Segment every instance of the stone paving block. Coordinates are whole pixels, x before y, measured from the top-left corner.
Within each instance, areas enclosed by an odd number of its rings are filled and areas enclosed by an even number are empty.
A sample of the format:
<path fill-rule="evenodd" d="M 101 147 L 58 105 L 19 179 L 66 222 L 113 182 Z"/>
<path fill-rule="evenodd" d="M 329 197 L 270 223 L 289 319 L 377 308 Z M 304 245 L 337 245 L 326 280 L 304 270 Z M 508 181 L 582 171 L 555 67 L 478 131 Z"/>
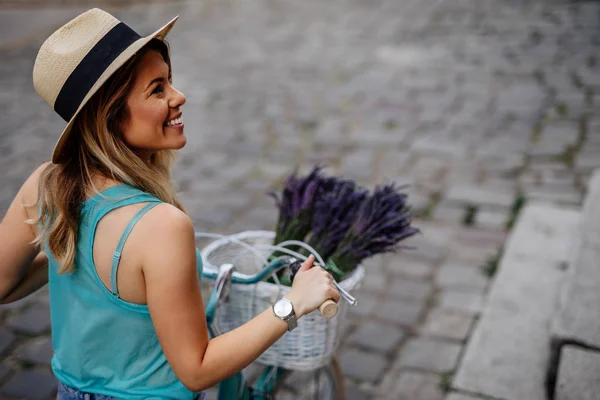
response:
<path fill-rule="evenodd" d="M 474 315 L 478 314 L 482 311 L 485 301 L 483 291 L 466 290 L 466 289 L 460 291 L 452 289 L 453 290 L 448 289 L 441 292 L 438 302 L 438 307 L 461 312 L 470 315 Z"/>
<path fill-rule="evenodd" d="M 392 370 L 384 379 L 379 389 L 380 396 L 386 399 L 395 400 L 440 400 L 444 399 L 444 394 L 440 387 L 440 376 L 435 374 L 412 371 L 398 371 Z"/>
<path fill-rule="evenodd" d="M 7 311 L 18 310 L 23 307 L 31 303 L 32 299 L 32 298 L 28 296 L 26 297 L 11 303 L 5 304 L 0 305 L 0 311 Z"/>
<path fill-rule="evenodd" d="M 533 203 L 527 203 L 511 236 L 510 236 L 483 313 L 469 341 L 460 366 L 453 382 L 453 388 L 467 392 L 508 399 L 546 400 L 545 377 L 550 355 L 550 323 L 556 307 L 559 286 L 564 279 L 565 273 L 561 267 L 567 258 L 574 238 L 578 236 L 579 213 L 557 207 Z"/>
<path fill-rule="evenodd" d="M 404 331 L 396 327 L 375 322 L 365 322 L 363 325 L 359 326 L 350 339 L 350 343 L 383 352 L 388 352 L 394 349 L 397 344 L 401 341 L 404 336 Z"/>
<path fill-rule="evenodd" d="M 373 292 L 380 293 L 384 290 L 387 285 L 386 277 L 382 274 L 370 270 L 366 266 L 366 272 L 365 277 L 362 283 L 362 290 Z"/>
<path fill-rule="evenodd" d="M 380 355 L 351 348 L 345 348 L 341 353 L 339 360 L 344 375 L 349 377 L 364 381 L 373 382 L 381 379 L 388 363 L 384 357 Z"/>
<path fill-rule="evenodd" d="M 577 241 L 573 242 L 572 255 L 569 262 L 568 278 L 560 298 L 560 309 L 554 319 L 552 328 L 554 337 L 558 340 L 580 343 L 586 346 L 600 348 L 600 322 L 595 318 L 590 318 L 589 312 L 600 299 L 600 275 L 598 271 L 598 261 L 600 257 L 600 248 L 598 244 L 600 237 L 600 169 L 593 174 L 589 182 L 588 193 L 581 214 L 581 225 L 577 233 Z"/>
<path fill-rule="evenodd" d="M 29 308 L 20 315 L 15 316 L 8 321 L 8 326 L 12 329 L 18 332 L 34 335 L 42 333 L 50 329 L 50 321 L 49 308 L 46 306 L 40 305 L 36 305 Z"/>
<path fill-rule="evenodd" d="M 423 325 L 419 330 L 421 334 L 428 336 L 432 336 L 450 339 L 461 340 L 466 340 L 473 322 L 473 317 L 459 313 L 441 309 L 430 310 Z"/>
<path fill-rule="evenodd" d="M 575 158 L 575 169 L 579 171 L 589 171 L 600 167 L 600 160 L 597 154 L 581 154 Z"/>
<path fill-rule="evenodd" d="M 447 203 L 443 202 L 435 206 L 432 217 L 436 221 L 445 222 L 455 224 L 462 224 L 466 214 L 466 210 L 465 206 L 461 205 L 445 204 Z"/>
<path fill-rule="evenodd" d="M 22 398 L 25 398 L 29 400 L 44 400 L 50 397 L 57 389 L 57 380 L 50 372 L 33 370 L 27 370 L 25 371 L 20 371 L 5 384 L 0 390 L 1 393 L 7 396 Z"/>
<path fill-rule="evenodd" d="M 49 364 L 53 355 L 53 351 L 51 339 L 49 337 L 32 340 L 22 345 L 19 351 L 17 351 L 16 357 L 20 360 L 40 364 Z"/>
<path fill-rule="evenodd" d="M 500 212 L 491 210 L 478 210 L 475 220 L 475 224 L 480 227 L 483 228 L 499 230 L 504 230 L 506 226 L 507 218 L 508 213 L 504 212 Z"/>
<path fill-rule="evenodd" d="M 424 280 L 432 276 L 434 269 L 429 263 L 408 258 L 399 258 L 391 260 L 388 264 L 388 270 L 392 276 L 401 276 L 413 279 Z"/>
<path fill-rule="evenodd" d="M 4 380 L 11 372 L 12 371 L 9 366 L 5 363 L 1 363 L 3 364 L 0 364 L 0 380 Z"/>
<path fill-rule="evenodd" d="M 509 193 L 502 191 L 498 191 L 492 188 L 486 188 L 474 186 L 459 186 L 455 187 L 452 187 L 445 196 L 445 200 L 451 203 L 460 204 L 466 204 L 476 206 L 486 205 L 501 208 L 507 208 L 511 206 L 514 200 L 514 193 Z"/>
<path fill-rule="evenodd" d="M 405 241 L 406 246 L 410 246 L 410 248 L 404 249 L 403 253 L 414 259 L 419 259 L 433 264 L 440 261 L 447 254 L 448 250 L 443 243 L 438 243 L 426 240 L 425 239 L 413 236 Z M 423 235 L 427 235 L 429 232 L 423 229 Z"/>
<path fill-rule="evenodd" d="M 379 298 L 372 295 L 368 293 L 363 292 L 359 292 L 357 296 L 358 302 L 356 305 L 349 307 L 350 314 L 356 316 L 363 317 L 372 315 L 375 311 L 375 307 L 379 305 L 381 301 Z"/>
<path fill-rule="evenodd" d="M 403 348 L 398 359 L 394 365 L 394 368 L 416 368 L 438 373 L 442 373 L 454 370 L 458 361 L 458 358 L 462 348 L 461 344 L 434 339 L 426 338 L 415 338 L 409 340 Z"/>
<path fill-rule="evenodd" d="M 464 156 L 466 152 L 466 146 L 461 143 L 454 142 L 447 140 L 442 140 L 437 136 L 431 135 L 417 139 L 419 140 L 414 141 L 411 147 L 411 152 L 428 156 L 436 156 L 454 158 L 459 158 Z"/>
<path fill-rule="evenodd" d="M 12 332 L 5 328 L 0 328 L 0 356 L 5 354 L 12 346 L 15 342 L 15 337 Z"/>
<path fill-rule="evenodd" d="M 425 301 L 428 298 L 432 291 L 432 287 L 430 283 L 426 282 L 420 282 L 396 278 L 391 280 L 388 292 L 388 296 L 392 297 L 403 298 L 409 300 Z"/>
<path fill-rule="evenodd" d="M 411 302 L 395 299 L 387 299 L 378 304 L 375 309 L 375 315 L 379 318 L 387 322 L 408 326 L 416 324 L 421 316 L 424 309 L 424 303 L 415 302 Z"/>
<path fill-rule="evenodd" d="M 600 392 L 600 379 L 598 379 L 600 372 L 600 353 L 596 351 L 568 345 L 561 348 L 560 363 L 555 390 L 555 400 L 593 400 L 597 399 Z"/>
<path fill-rule="evenodd" d="M 277 219 L 277 213 L 272 209 L 262 207 L 260 208 L 253 208 L 242 217 L 248 225 L 249 229 L 254 229 L 258 230 L 263 229 L 272 231 L 276 229 Z"/>
<path fill-rule="evenodd" d="M 453 392 L 448 395 L 445 400 L 483 400 L 487 399 L 485 397 L 473 396 L 470 395 Z"/>
<path fill-rule="evenodd" d="M 346 382 L 345 388 L 346 394 L 346 399 L 349 400 L 367 400 L 371 399 L 371 396 L 367 393 L 354 385 L 350 383 Z"/>
<path fill-rule="evenodd" d="M 472 265 L 465 262 L 450 261 L 443 264 L 440 268 L 436 276 L 435 282 L 437 286 L 446 288 L 467 287 L 480 289 L 484 288 L 487 283 L 487 278 L 482 273 L 480 269 L 477 265 Z"/>
<path fill-rule="evenodd" d="M 565 186 L 561 188 L 535 187 L 531 187 L 525 188 L 524 192 L 526 197 L 531 200 L 535 200 L 547 202 L 551 204 L 561 204 L 579 206 L 582 201 L 582 194 L 580 190 L 571 186 Z"/>

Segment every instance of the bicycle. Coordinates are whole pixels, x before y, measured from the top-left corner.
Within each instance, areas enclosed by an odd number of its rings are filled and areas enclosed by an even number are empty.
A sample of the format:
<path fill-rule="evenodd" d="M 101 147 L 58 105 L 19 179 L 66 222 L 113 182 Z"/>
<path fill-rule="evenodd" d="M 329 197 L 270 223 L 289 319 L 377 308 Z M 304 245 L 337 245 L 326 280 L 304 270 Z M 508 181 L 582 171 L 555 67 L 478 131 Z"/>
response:
<path fill-rule="evenodd" d="M 254 372 L 247 369 L 219 383 L 218 388 L 218 400 L 261 400 L 276 399 L 300 399 L 305 398 L 331 400 L 345 400 L 344 379 L 337 358 L 333 356 L 324 365 L 312 370 L 298 371 L 283 366 L 254 364 Z M 216 337 L 222 333 L 218 326 L 216 317 L 218 308 L 227 303 L 233 284 L 241 290 L 247 287 L 258 284 L 270 276 L 275 276 L 278 272 L 290 267 L 298 258 L 283 255 L 273 259 L 261 270 L 253 274 L 245 274 L 238 272 L 232 263 L 223 263 L 215 270 L 203 269 L 203 278 L 214 282 L 206 307 L 206 316 L 210 337 Z M 340 287 L 342 296 L 352 303 L 357 303 L 352 296 Z"/>

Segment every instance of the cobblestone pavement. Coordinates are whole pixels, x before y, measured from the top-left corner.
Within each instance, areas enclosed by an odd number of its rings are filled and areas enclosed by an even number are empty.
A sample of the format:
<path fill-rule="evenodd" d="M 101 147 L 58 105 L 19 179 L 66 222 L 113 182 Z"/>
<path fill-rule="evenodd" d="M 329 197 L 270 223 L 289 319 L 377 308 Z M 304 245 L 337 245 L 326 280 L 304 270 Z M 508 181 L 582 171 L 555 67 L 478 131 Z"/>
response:
<path fill-rule="evenodd" d="M 369 261 L 363 288 L 355 295 L 361 300 L 348 320 L 340 356 L 351 399 L 394 399 L 429 400 L 464 398 L 449 394 L 453 372 L 484 304 L 494 263 L 518 204 L 526 198 L 577 206 L 581 203 L 583 187 L 592 168 L 600 166 L 600 3 L 589 2 L 566 3 L 554 1 L 513 2 L 505 0 L 344 0 L 288 2 L 268 0 L 242 1 L 214 0 L 199 2 L 190 0 L 132 6 L 115 13 L 141 32 L 150 32 L 174 14 L 183 16 L 169 38 L 173 49 L 175 83 L 185 91 L 188 100 L 184 110 L 188 142 L 173 174 L 198 230 L 220 232 L 273 228 L 275 220 L 274 206 L 265 193 L 297 164 L 305 168 L 316 162 L 326 163 L 331 169 L 369 186 L 386 178 L 412 183 L 411 194 L 423 234 L 412 242 L 418 249 Z M 35 95 L 30 77 L 39 39 L 0 55 L 0 212 L 4 213 L 25 177 L 47 157 L 64 123 Z M 0 347 L 0 391 L 2 398 L 48 399 L 56 387 L 47 365 L 51 355 L 47 294 L 43 291 L 24 300 L 1 308 Z"/>

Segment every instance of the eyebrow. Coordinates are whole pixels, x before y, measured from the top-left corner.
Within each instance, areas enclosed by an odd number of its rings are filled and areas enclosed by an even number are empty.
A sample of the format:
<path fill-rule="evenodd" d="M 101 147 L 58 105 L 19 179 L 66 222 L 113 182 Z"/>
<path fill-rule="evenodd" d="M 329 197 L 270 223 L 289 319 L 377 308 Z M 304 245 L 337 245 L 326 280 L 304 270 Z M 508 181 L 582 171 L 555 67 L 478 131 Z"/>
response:
<path fill-rule="evenodd" d="M 164 77 L 159 77 L 155 78 L 150 82 L 145 90 L 145 91 L 149 89 L 155 82 L 163 82 L 165 81 Z"/>

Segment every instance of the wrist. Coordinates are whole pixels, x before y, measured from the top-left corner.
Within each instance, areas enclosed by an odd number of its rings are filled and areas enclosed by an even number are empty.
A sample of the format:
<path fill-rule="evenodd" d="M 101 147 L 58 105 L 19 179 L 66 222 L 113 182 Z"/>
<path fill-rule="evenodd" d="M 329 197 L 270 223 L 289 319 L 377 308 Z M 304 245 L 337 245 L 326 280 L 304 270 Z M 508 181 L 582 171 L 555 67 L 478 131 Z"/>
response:
<path fill-rule="evenodd" d="M 300 299 L 296 297 L 293 293 L 291 293 L 291 292 L 286 295 L 282 296 L 291 302 L 297 319 L 298 319 L 304 315 L 305 315 L 305 310 Z"/>

